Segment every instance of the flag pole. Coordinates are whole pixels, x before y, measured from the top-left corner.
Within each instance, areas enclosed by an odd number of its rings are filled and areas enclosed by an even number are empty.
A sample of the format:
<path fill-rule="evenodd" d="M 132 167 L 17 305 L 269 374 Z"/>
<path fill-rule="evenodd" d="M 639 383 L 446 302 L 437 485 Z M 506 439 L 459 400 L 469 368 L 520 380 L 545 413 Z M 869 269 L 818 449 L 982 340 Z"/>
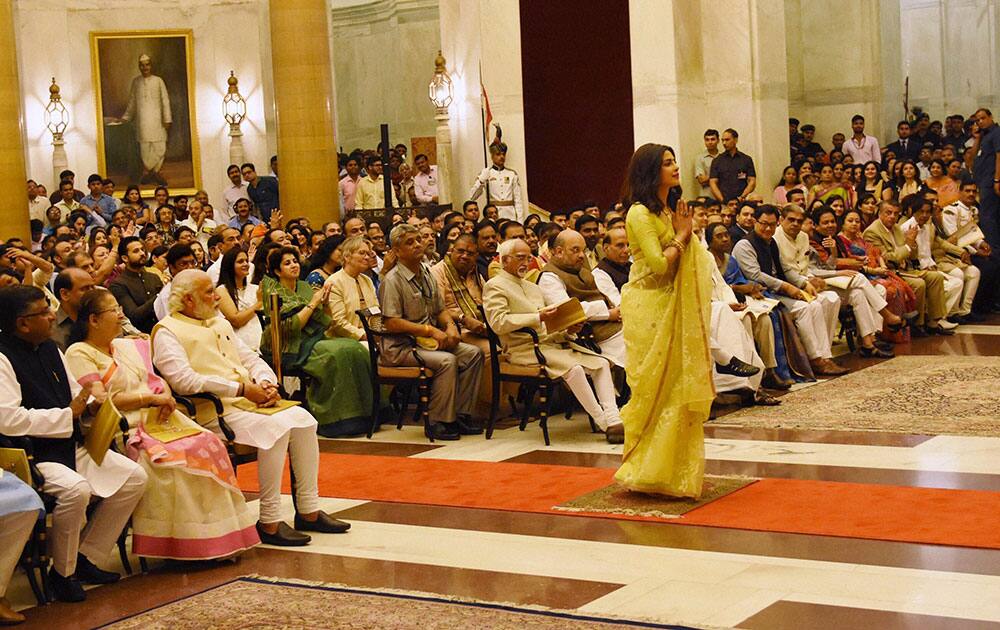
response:
<path fill-rule="evenodd" d="M 487 126 L 486 117 L 485 91 L 482 74 L 482 64 L 480 59 L 479 66 L 480 96 L 481 114 L 481 122 L 483 126 L 482 146 L 483 152 L 484 167 L 488 167 L 489 163 L 487 149 L 487 139 L 489 134 L 489 130 Z"/>

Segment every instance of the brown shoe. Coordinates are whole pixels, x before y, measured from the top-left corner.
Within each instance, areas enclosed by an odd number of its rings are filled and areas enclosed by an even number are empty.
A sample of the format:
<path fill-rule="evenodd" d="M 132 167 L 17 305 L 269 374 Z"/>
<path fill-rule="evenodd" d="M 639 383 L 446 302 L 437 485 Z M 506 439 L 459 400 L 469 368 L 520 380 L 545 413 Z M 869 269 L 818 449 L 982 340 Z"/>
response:
<path fill-rule="evenodd" d="M 16 625 L 24 622 L 26 619 L 24 615 L 14 610 L 11 606 L 9 601 L 5 598 L 0 598 L 0 626 L 7 626 Z"/>
<path fill-rule="evenodd" d="M 831 360 L 825 358 L 813 361 L 812 364 L 814 374 L 818 376 L 839 376 L 847 373 L 851 370 L 841 367 Z"/>
<path fill-rule="evenodd" d="M 608 427 L 605 431 L 606 439 L 609 444 L 623 444 L 624 440 L 624 426 L 622 422 Z"/>

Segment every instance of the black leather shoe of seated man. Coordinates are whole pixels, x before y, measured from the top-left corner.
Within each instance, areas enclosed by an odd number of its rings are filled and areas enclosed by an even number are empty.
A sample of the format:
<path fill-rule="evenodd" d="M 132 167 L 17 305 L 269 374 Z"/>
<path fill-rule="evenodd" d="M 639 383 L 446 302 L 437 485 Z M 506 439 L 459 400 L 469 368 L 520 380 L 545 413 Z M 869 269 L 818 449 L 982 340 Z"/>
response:
<path fill-rule="evenodd" d="M 484 431 L 482 425 L 468 416 L 458 416 L 455 424 L 460 435 L 481 435 Z"/>
<path fill-rule="evenodd" d="M 733 356 L 727 365 L 716 363 L 716 370 L 721 374 L 726 374 L 741 377 L 749 377 L 755 375 L 760 371 L 759 367 L 743 361 L 738 358 Z"/>
<path fill-rule="evenodd" d="M 455 423 L 446 423 L 436 422 L 430 424 L 425 430 L 425 436 L 433 440 L 454 441 L 460 439 L 460 433 Z"/>
<path fill-rule="evenodd" d="M 265 544 L 290 547 L 295 546 L 305 546 L 311 542 L 311 537 L 293 529 L 286 523 L 282 521 L 278 523 L 278 530 L 274 533 L 267 533 L 262 527 L 260 522 L 257 523 L 256 528 L 261 541 Z"/>
<path fill-rule="evenodd" d="M 349 531 L 351 524 L 336 519 L 324 512 L 320 511 L 315 521 L 307 521 L 298 514 L 295 515 L 294 524 L 295 529 L 299 531 L 309 531 L 321 533 L 343 533 Z"/>
<path fill-rule="evenodd" d="M 76 603 L 85 601 L 86 595 L 82 585 L 79 580 L 74 577 L 66 577 L 59 574 L 52 566 L 49 573 L 49 581 L 54 596 L 57 601 L 72 603 Z"/>
<path fill-rule="evenodd" d="M 105 571 L 99 568 L 90 561 L 87 557 L 82 554 L 78 554 L 77 565 L 75 576 L 78 580 L 84 583 L 98 585 L 116 583 L 120 578 L 120 574 L 115 572 Z"/>

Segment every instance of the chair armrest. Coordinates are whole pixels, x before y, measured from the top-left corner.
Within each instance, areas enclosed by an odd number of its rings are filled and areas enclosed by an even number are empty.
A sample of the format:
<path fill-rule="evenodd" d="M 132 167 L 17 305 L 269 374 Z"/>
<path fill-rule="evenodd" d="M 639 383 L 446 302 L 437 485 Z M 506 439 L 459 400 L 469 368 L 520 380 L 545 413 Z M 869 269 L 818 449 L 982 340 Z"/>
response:
<path fill-rule="evenodd" d="M 235 442 L 235 433 L 233 430 L 224 419 L 221 413 L 218 417 L 218 423 L 221 431 L 229 444 Z"/>
<path fill-rule="evenodd" d="M 197 392 L 199 393 L 186 394 L 185 397 L 190 398 L 194 398 L 208 401 L 213 404 L 216 414 L 221 417 L 224 411 L 223 403 L 219 397 L 209 392 Z"/>
<path fill-rule="evenodd" d="M 37 468 L 33 453 L 33 445 L 29 436 L 12 436 L 0 435 L 0 447 L 7 448 L 11 448 L 23 450 L 26 454 L 34 489 L 41 495 L 41 489 L 45 481 L 44 476 L 38 468 Z"/>
<path fill-rule="evenodd" d="M 184 407 L 189 417 L 193 419 L 197 412 L 195 404 L 188 398 L 177 394 L 173 394 L 175 401 L 179 404 Z"/>
<path fill-rule="evenodd" d="M 533 328 L 527 327 L 516 329 L 516 332 L 528 334 L 532 340 L 534 353 L 535 353 L 537 362 L 541 365 L 546 365 L 546 360 L 540 349 L 540 343 L 538 334 Z"/>

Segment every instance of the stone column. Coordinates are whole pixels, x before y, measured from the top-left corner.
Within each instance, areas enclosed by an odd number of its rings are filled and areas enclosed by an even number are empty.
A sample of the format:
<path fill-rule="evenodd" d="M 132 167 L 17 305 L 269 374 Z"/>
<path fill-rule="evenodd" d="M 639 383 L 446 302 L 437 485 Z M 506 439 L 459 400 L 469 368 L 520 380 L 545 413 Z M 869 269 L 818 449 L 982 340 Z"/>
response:
<path fill-rule="evenodd" d="M 0 234 L 4 239 L 16 236 L 21 238 L 30 245 L 30 229 L 26 195 L 24 186 L 27 180 L 22 130 L 21 102 L 17 62 L 14 44 L 15 40 L 12 0 L 0 0 L 0 38 L 8 43 L 0 47 L 0 190 L 14 191 L 14 198 L 0 207 L 0 221 L 4 226 Z"/>
<path fill-rule="evenodd" d="M 280 176 L 280 205 L 285 219 L 305 215 L 316 229 L 323 223 L 340 217 L 338 186 L 339 178 L 338 158 L 334 136 L 334 106 L 332 69 L 328 27 L 327 4 L 325 0 L 270 0 L 270 30 Z M 265 168 L 266 156 L 260 156 L 258 172 Z"/>

